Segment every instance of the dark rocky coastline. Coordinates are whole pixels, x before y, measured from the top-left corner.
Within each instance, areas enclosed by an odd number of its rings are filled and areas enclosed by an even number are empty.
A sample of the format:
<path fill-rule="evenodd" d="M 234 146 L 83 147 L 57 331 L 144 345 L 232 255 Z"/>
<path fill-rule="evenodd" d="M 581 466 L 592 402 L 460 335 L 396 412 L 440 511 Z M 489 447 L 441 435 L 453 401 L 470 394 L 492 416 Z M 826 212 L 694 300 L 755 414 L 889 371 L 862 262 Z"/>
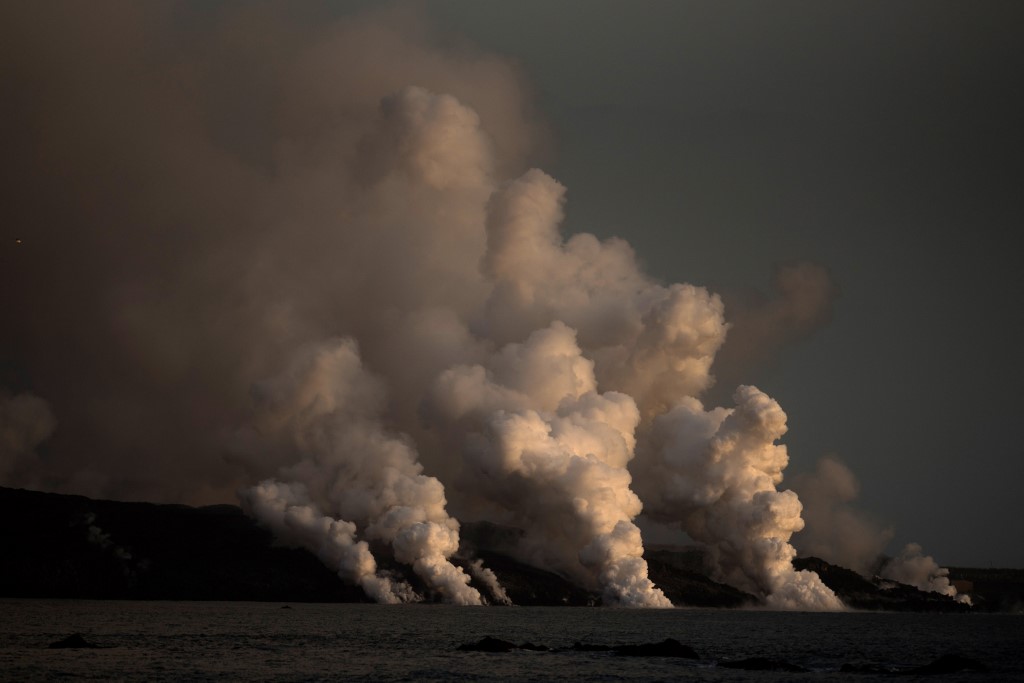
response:
<path fill-rule="evenodd" d="M 307 551 L 277 546 L 269 533 L 231 505 L 199 507 L 118 502 L 0 487 L 0 540 L 5 550 L 0 556 L 0 597 L 168 600 L 238 600 L 300 602 L 367 602 L 363 591 L 340 580 Z M 600 605 L 600 595 L 580 587 L 558 575 L 524 564 L 503 552 L 519 531 L 485 523 L 464 525 L 463 536 L 470 548 L 455 562 L 465 564 L 478 557 L 495 573 L 516 605 Z M 737 607 L 757 605 L 756 597 L 714 581 L 701 572 L 700 556 L 692 551 L 653 548 L 646 553 L 652 579 L 675 604 L 705 607 Z M 855 609 L 910 611 L 959 611 L 971 609 L 946 597 L 901 585 L 885 588 L 851 571 L 812 557 L 795 560 L 797 569 L 813 569 L 848 604 Z M 1019 610 L 1024 576 L 1023 570 L 977 570 L 956 568 L 950 577 L 974 582 L 976 610 Z M 423 592 L 415 576 L 380 553 L 381 567 L 401 575 Z"/>

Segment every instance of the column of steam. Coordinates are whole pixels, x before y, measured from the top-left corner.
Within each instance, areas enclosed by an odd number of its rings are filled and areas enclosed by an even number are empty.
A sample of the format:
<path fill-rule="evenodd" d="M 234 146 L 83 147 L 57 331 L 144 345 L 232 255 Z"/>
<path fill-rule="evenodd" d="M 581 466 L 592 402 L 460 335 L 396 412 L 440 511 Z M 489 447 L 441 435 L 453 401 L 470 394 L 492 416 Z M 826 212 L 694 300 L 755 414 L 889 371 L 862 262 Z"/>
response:
<path fill-rule="evenodd" d="M 320 513 L 311 502 L 304 485 L 296 483 L 287 484 L 268 480 L 239 493 L 243 510 L 272 532 L 278 538 L 292 542 L 316 554 L 326 566 L 335 571 L 343 579 L 360 586 L 370 598 L 379 603 L 392 604 L 408 600 L 412 595 L 412 589 L 407 584 L 395 582 L 377 573 L 377 566 L 366 542 L 355 540 L 356 527 L 353 523 L 334 519 Z"/>
<path fill-rule="evenodd" d="M 334 340 L 302 349 L 284 374 L 258 386 L 259 407 L 254 429 L 277 456 L 288 455 L 279 469 L 281 478 L 293 483 L 268 482 L 243 493 L 243 500 L 256 517 L 273 528 L 281 540 L 292 540 L 317 551 L 324 560 L 341 564 L 376 600 L 390 602 L 393 595 L 407 600 L 412 592 L 406 588 L 385 590 L 368 580 L 376 568 L 365 542 L 353 542 L 356 526 L 367 538 L 388 542 L 397 561 L 409 564 L 428 586 L 445 600 L 458 604 L 481 604 L 480 594 L 469 585 L 469 577 L 448 559 L 458 550 L 458 523 L 447 514 L 443 487 L 437 479 L 425 476 L 407 439 L 388 433 L 379 420 L 384 391 L 380 382 L 364 370 L 353 340 Z"/>
<path fill-rule="evenodd" d="M 649 514 L 676 523 L 712 549 L 720 575 L 767 598 L 775 605 L 838 609 L 842 604 L 813 573 L 796 573 L 789 562 L 795 552 L 787 540 L 801 526 L 799 501 L 791 492 L 775 490 L 787 460 L 784 448 L 773 443 L 784 431 L 784 415 L 775 403 L 753 388 L 740 388 L 737 413 L 719 436 L 703 421 L 686 417 L 691 413 L 705 414 L 696 397 L 711 384 L 710 367 L 727 331 L 721 299 L 691 285 L 658 286 L 640 272 L 628 244 L 615 240 L 601 243 L 589 235 L 575 235 L 564 244 L 558 234 L 564 188 L 540 171 L 531 171 L 509 185 L 491 200 L 484 268 L 495 284 L 487 312 L 490 329 L 512 338 L 533 326 L 557 319 L 577 330 L 582 351 L 595 360 L 594 372 L 602 387 L 628 393 L 640 408 L 635 482 Z M 670 444 L 656 441 L 656 426 L 676 421 L 677 440 Z M 723 422 L 732 411 L 715 410 L 709 413 L 711 422 Z M 749 444 L 749 448 L 729 448 L 730 439 Z M 704 455 L 696 459 L 686 456 L 693 448 Z"/>
<path fill-rule="evenodd" d="M 571 329 L 557 322 L 532 334 L 524 343 L 507 345 L 491 358 L 488 366 L 459 366 L 443 373 L 434 387 L 430 403 L 434 419 L 457 427 L 467 466 L 464 473 L 473 486 L 509 511 L 526 532 L 526 540 L 540 564 L 583 577 L 600 586 L 607 604 L 667 607 L 672 605 L 648 578 L 639 529 L 631 522 L 641 510 L 640 500 L 629 490 L 630 477 L 625 466 L 633 454 L 633 434 L 639 416 L 634 402 L 623 394 L 597 394 L 592 362 L 583 357 Z"/>
<path fill-rule="evenodd" d="M 780 608 L 839 610 L 844 606 L 813 572 L 796 572 L 791 564 L 796 552 L 788 539 L 803 527 L 800 502 L 794 492 L 776 490 L 789 459 L 785 447 L 774 443 L 786 430 L 786 415 L 775 401 L 752 386 L 741 386 L 735 393 L 736 408 L 705 411 L 699 401 L 692 399 L 655 418 L 646 445 L 648 471 L 642 483 L 652 516 L 664 520 L 685 519 L 684 529 L 695 539 L 706 544 L 719 577 L 725 582 L 766 598 L 769 605 Z"/>
<path fill-rule="evenodd" d="M 534 487 L 520 496 L 504 493 L 507 512 L 531 526 L 541 561 L 564 566 L 582 562 L 611 600 L 637 604 L 662 604 L 663 597 L 648 581 L 639 535 L 632 521 L 641 509 L 626 468 L 639 434 L 637 477 L 655 470 L 663 451 L 647 445 L 654 419 L 690 402 L 711 383 L 709 369 L 727 330 L 720 300 L 699 286 L 655 284 L 639 270 L 627 243 L 580 234 L 563 243 L 558 232 L 564 188 L 540 171 L 531 171 L 494 194 L 489 202 L 482 270 L 489 292 L 483 311 L 461 310 L 465 327 L 480 334 L 472 360 L 449 371 L 436 386 L 441 428 L 450 431 L 468 463 L 487 476 L 500 471 L 507 482 Z M 424 576 L 436 576 L 433 560 L 453 550 L 457 524 L 445 514 L 441 484 L 426 485 L 415 454 L 405 441 L 388 436 L 377 413 L 327 409 L 306 401 L 315 418 L 291 430 L 302 454 L 296 470 L 319 505 L 386 541 Z M 388 187 L 407 187 L 418 194 L 462 202 L 468 216 L 489 179 L 490 161 L 474 114 L 451 98 L 409 88 L 386 102 L 381 134 L 367 142 L 367 149 L 384 148 L 382 172 Z M 384 510 L 377 504 L 391 489 L 379 466 L 363 464 L 357 455 L 364 450 L 396 454 L 401 479 L 417 494 Z M 738 531 L 729 525 L 747 525 L 756 542 L 790 547 L 784 538 L 739 516 L 724 516 L 722 528 L 710 529 L 711 547 L 726 546 Z M 554 322 L 576 337 L 568 353 L 547 354 L 533 335 L 563 337 Z M 539 493 L 551 511 L 562 511 L 562 529 L 533 514 L 526 494 Z M 761 503 L 771 502 L 775 483 L 763 491 L 734 486 L 727 499 Z M 690 506 L 660 510 L 688 530 L 693 521 Z M 716 473 L 697 469 L 685 473 L 691 487 L 714 484 Z M 640 488 L 657 515 L 665 481 Z M 454 253 L 436 267 L 461 268 L 468 254 Z M 518 353 L 531 345 L 541 349 L 510 372 Z M 632 418 L 609 418 L 605 411 L 629 405 Z M 422 492 L 441 491 L 429 507 L 417 502 Z M 572 558 L 558 557 L 557 547 L 562 540 L 575 550 Z M 468 394 L 453 390 L 452 379 L 467 379 Z M 447 572 L 455 580 L 450 594 L 461 594 L 459 573 Z M 315 491 L 314 483 L 332 482 L 333 489 Z M 504 349 L 487 358 L 486 348 Z M 773 514 L 779 505 L 761 506 Z M 711 501 L 690 501 L 699 508 Z M 744 567 L 754 574 L 766 568 Z"/>
<path fill-rule="evenodd" d="M 279 466 L 280 475 L 307 483 L 312 497 L 321 509 L 343 519 L 352 520 L 367 539 L 388 542 L 398 560 L 412 566 L 428 585 L 452 603 L 480 604 L 480 594 L 468 585 L 468 577 L 447 559 L 458 549 L 458 523 L 447 514 L 444 488 L 436 478 L 425 476 L 409 439 L 383 428 L 382 382 L 370 380 L 361 367 L 353 343 L 348 351 L 327 349 L 316 371 L 293 367 L 280 379 L 262 386 L 264 434 L 271 434 L 293 457 Z M 343 219 L 329 227 L 342 233 L 353 228 L 363 235 L 394 235 L 398 244 L 451 245 L 432 255 L 433 270 L 402 258 L 423 258 L 425 249 L 402 250 L 385 243 L 372 253 L 360 253 L 358 259 L 376 261 L 369 280 L 381 273 L 412 279 L 412 273 L 427 272 L 433 284 L 437 271 L 456 278 L 475 271 L 466 267 L 467 255 L 458 251 L 484 242 L 471 234 L 480 225 L 467 218 L 482 214 L 482 205 L 491 191 L 492 146 L 475 112 L 447 95 L 436 95 L 418 87 L 407 87 L 382 100 L 377 116 L 361 137 L 351 173 L 359 200 L 356 218 Z M 416 311 L 417 303 L 401 300 L 383 302 L 401 310 Z M 416 285 L 403 294 L 415 298 L 431 288 Z M 392 281 L 379 283 L 369 289 L 394 292 Z M 351 311 L 358 317 L 375 309 L 366 304 Z M 406 353 L 394 362 L 408 366 L 414 358 Z M 459 293 L 473 289 L 460 284 Z M 438 225 L 436 214 L 447 217 Z"/>

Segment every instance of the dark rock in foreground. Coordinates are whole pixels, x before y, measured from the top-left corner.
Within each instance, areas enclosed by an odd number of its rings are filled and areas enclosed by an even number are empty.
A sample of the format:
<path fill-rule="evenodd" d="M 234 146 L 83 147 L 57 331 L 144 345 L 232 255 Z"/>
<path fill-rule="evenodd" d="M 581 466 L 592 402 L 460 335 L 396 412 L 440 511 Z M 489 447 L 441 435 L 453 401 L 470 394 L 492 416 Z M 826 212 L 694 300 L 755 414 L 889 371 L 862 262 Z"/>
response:
<path fill-rule="evenodd" d="M 474 643 L 467 643 L 460 645 L 457 649 L 461 651 L 486 652 L 509 652 L 515 649 L 519 649 L 517 645 L 511 642 L 487 636 Z"/>
<path fill-rule="evenodd" d="M 93 649 L 99 648 L 101 646 L 86 641 L 81 634 L 74 634 L 61 640 L 49 644 L 47 648 L 54 649 L 80 648 Z"/>
<path fill-rule="evenodd" d="M 740 660 L 719 662 L 718 666 L 724 668 L 754 671 L 777 671 L 793 673 L 807 673 L 808 669 L 780 660 L 776 660 L 760 657 L 756 657 Z"/>

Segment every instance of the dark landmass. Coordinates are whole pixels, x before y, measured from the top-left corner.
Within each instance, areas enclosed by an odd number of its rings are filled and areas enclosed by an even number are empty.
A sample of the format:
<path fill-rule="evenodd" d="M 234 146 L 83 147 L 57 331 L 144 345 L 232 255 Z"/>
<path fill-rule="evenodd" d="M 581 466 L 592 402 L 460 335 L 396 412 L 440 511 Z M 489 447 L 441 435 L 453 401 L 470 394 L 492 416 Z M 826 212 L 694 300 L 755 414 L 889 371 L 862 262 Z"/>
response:
<path fill-rule="evenodd" d="M 703 559 L 701 554 L 683 550 L 654 549 L 645 551 L 645 558 L 648 563 L 650 578 L 674 604 L 701 607 L 740 607 L 757 605 L 760 601 L 755 596 L 732 587 L 712 580 L 702 573 Z"/>
<path fill-rule="evenodd" d="M 930 612 L 965 612 L 972 611 L 972 606 L 959 602 L 948 596 L 932 592 L 921 591 L 915 587 L 891 581 L 870 580 L 853 571 L 837 565 L 833 565 L 815 557 L 797 558 L 793 561 L 795 569 L 813 571 L 818 574 L 824 584 L 834 591 L 846 604 L 855 609 L 872 610 Z"/>
<path fill-rule="evenodd" d="M 345 584 L 307 551 L 272 546 L 272 536 L 233 506 L 192 507 L 92 500 L 84 497 L 0 488 L 0 542 L 5 550 L 0 556 L 0 595 L 6 597 L 124 599 L 310 601 L 368 601 L 361 589 Z"/>
<path fill-rule="evenodd" d="M 584 606 L 600 604 L 601 599 L 599 594 L 586 590 L 555 574 L 517 561 L 505 555 L 490 551 L 476 551 L 475 556 L 483 560 L 485 566 L 495 572 L 509 597 L 515 605 L 530 606 L 560 605 L 573 606 Z M 473 582 L 473 585 L 486 597 L 490 597 L 486 587 Z M 452 560 L 457 564 L 463 564 L 457 557 Z"/>
<path fill-rule="evenodd" d="M 361 589 L 343 582 L 308 551 L 276 545 L 270 533 L 258 526 L 235 505 L 196 507 L 118 502 L 0 487 L 0 597 L 159 600 L 241 600 L 294 602 L 368 602 Z M 516 605 L 599 605 L 601 596 L 560 576 L 513 559 L 512 551 L 522 531 L 488 523 L 468 523 L 463 526 L 464 549 L 453 561 L 465 567 L 479 557 L 496 575 Z M 646 554 L 652 579 L 675 604 L 708 607 L 736 607 L 759 604 L 756 597 L 712 580 L 703 573 L 701 552 L 691 549 L 650 548 Z M 888 589 L 845 569 L 811 557 L 794 561 L 796 568 L 816 570 L 826 584 L 855 609 L 957 611 L 970 609 L 946 597 L 901 585 Z M 951 579 L 972 582 L 976 610 L 1020 610 L 1024 585 L 1024 570 L 951 569 Z M 375 548 L 381 568 L 404 578 L 428 599 L 435 599 L 412 572 Z M 473 582 L 485 597 L 490 595 L 485 586 Z"/>
<path fill-rule="evenodd" d="M 986 611 L 1009 612 L 1020 613 L 1024 612 L 1024 569 L 971 568 L 949 567 L 949 580 L 958 583 L 967 582 L 966 591 L 973 596 L 975 608 Z"/>
<path fill-rule="evenodd" d="M 459 532 L 464 555 L 482 559 L 486 567 L 494 571 L 512 602 L 517 605 L 530 606 L 589 606 L 602 604 L 600 593 L 589 591 L 554 573 L 537 568 L 513 558 L 510 552 L 518 543 L 523 534 L 522 530 L 484 521 L 463 523 Z M 485 597 L 490 595 L 488 589 L 474 581 L 472 585 L 478 589 Z M 453 558 L 454 564 L 465 564 L 458 558 Z"/>
<path fill-rule="evenodd" d="M 462 525 L 461 537 L 475 555 L 496 573 L 513 602 L 518 605 L 596 605 L 601 603 L 601 594 L 581 589 L 558 575 L 535 568 L 512 559 L 508 554 L 516 545 L 522 535 L 521 530 L 488 522 L 470 522 Z M 703 556 L 698 550 L 650 548 L 644 553 L 649 567 L 649 576 L 674 604 L 701 607 L 739 607 L 759 604 L 756 597 L 727 585 L 713 581 L 702 572 Z"/>

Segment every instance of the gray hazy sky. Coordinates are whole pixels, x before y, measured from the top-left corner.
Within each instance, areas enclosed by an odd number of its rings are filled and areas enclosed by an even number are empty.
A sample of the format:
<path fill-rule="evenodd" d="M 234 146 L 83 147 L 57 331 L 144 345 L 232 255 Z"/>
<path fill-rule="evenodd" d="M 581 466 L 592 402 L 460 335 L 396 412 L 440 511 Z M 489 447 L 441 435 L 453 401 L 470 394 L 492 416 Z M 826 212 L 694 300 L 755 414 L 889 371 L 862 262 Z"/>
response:
<path fill-rule="evenodd" d="M 1015 2 L 600 2 L 432 3 L 426 6 L 439 25 L 520 60 L 539 91 L 540 108 L 553 128 L 554 155 L 546 167 L 569 188 L 566 228 L 626 237 L 655 275 L 727 291 L 754 287 L 767 292 L 773 265 L 803 258 L 825 265 L 841 288 L 832 323 L 748 379 L 778 399 L 789 416 L 790 474 L 806 470 L 823 454 L 837 454 L 861 480 L 860 506 L 895 529 L 894 545 L 916 540 L 943 563 L 1024 565 L 1023 450 L 1019 433 L 1024 411 L 1024 318 L 1019 307 L 1024 294 L 1018 233 L 1024 221 L 1024 6 Z"/>

